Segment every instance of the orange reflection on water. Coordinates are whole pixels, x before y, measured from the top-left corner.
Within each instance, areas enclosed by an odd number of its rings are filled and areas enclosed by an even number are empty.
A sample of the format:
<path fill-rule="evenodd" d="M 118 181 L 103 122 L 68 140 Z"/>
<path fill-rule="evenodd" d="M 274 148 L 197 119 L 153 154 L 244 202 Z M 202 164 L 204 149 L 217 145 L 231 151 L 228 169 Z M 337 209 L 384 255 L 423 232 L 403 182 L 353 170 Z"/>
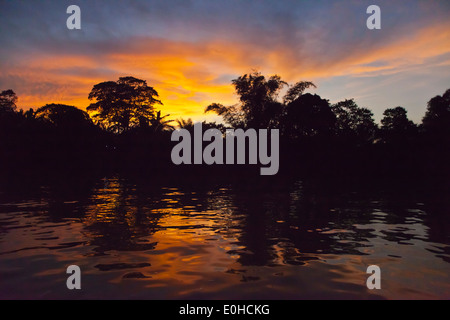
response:
<path fill-rule="evenodd" d="M 0 234 L 0 272 L 9 291 L 21 296 L 14 288 L 22 286 L 24 276 L 28 279 L 28 289 L 31 295 L 59 296 L 68 292 L 58 289 L 65 280 L 65 268 L 71 264 L 78 264 L 83 272 L 84 294 L 90 297 L 180 298 L 268 299 L 329 297 L 334 298 L 449 298 L 448 265 L 446 253 L 448 244 L 429 241 L 430 227 L 425 224 L 425 212 L 419 208 L 409 209 L 402 215 L 397 212 L 378 209 L 379 203 L 357 201 L 352 204 L 330 203 L 328 209 L 315 194 L 310 200 L 298 182 L 290 190 L 255 193 L 236 192 L 232 187 L 163 187 L 150 184 L 136 185 L 126 180 L 112 177 L 99 181 L 86 196 L 63 198 L 47 196 L 39 201 L 5 204 L 7 211 L 0 214 L 0 219 L 4 232 Z M 382 271 L 382 291 L 372 292 L 365 287 L 367 265 L 378 264 Z"/>

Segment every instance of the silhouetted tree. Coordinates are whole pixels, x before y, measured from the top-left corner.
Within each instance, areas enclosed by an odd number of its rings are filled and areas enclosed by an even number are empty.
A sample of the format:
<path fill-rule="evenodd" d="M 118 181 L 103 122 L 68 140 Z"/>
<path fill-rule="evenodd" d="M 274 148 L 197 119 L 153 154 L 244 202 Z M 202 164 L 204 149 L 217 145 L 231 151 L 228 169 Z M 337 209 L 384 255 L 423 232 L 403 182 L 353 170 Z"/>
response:
<path fill-rule="evenodd" d="M 30 109 L 24 112 L 23 115 L 26 119 L 30 120 L 35 118 L 35 113 L 33 108 L 30 108 Z"/>
<path fill-rule="evenodd" d="M 257 72 L 239 77 L 232 82 L 240 102 L 230 106 L 214 103 L 205 108 L 205 112 L 213 112 L 220 116 L 228 127 L 239 128 L 280 128 L 280 156 L 285 172 L 316 173 L 327 176 L 333 173 L 361 175 L 376 172 L 388 176 L 392 174 L 407 176 L 418 173 L 428 177 L 440 177 L 443 181 L 448 173 L 450 134 L 450 88 L 442 95 L 430 99 L 420 130 L 408 119 L 406 109 L 398 107 L 385 110 L 379 131 L 370 109 L 358 107 L 353 99 L 339 102 L 330 106 L 329 101 L 315 94 L 305 93 L 306 89 L 316 86 L 311 82 L 298 82 L 291 87 L 278 76 L 266 77 Z M 168 116 L 154 110 L 155 104 L 162 104 L 158 99 L 158 93 L 143 80 L 130 77 L 122 77 L 117 80 L 95 84 L 88 98 L 95 101 L 88 107 L 89 113 L 72 106 L 57 104 L 48 104 L 36 110 L 17 111 L 17 97 L 12 89 L 0 92 L 0 169 L 2 159 L 7 165 L 26 166 L 31 164 L 50 168 L 83 162 L 86 167 L 93 163 L 109 167 L 138 170 L 149 167 L 150 162 L 155 168 L 170 164 L 171 132 L 175 128 Z M 178 127 L 193 131 L 194 125 L 192 119 L 178 119 Z M 203 131 L 213 128 L 226 129 L 222 123 L 202 122 Z M 374 143 L 377 133 L 384 143 Z M 287 86 L 286 94 L 280 97 L 282 90 Z"/>
<path fill-rule="evenodd" d="M 0 113 L 11 113 L 16 111 L 16 104 L 18 99 L 14 91 L 9 89 L 10 90 L 5 90 L 0 93 Z"/>
<path fill-rule="evenodd" d="M 170 115 L 169 114 L 162 116 L 161 115 L 161 111 L 158 111 L 155 116 L 151 119 L 150 118 L 150 123 L 151 127 L 154 132 L 170 131 L 174 130 L 174 127 L 169 123 L 173 122 L 173 120 L 167 119 Z"/>
<path fill-rule="evenodd" d="M 205 113 L 213 112 L 222 117 L 225 123 L 230 126 L 234 128 L 242 128 L 246 127 L 246 119 L 245 115 L 240 106 L 236 104 L 231 106 L 226 106 L 216 103 L 214 103 L 205 108 Z"/>
<path fill-rule="evenodd" d="M 407 111 L 403 107 L 397 106 L 399 107 L 386 109 L 383 114 L 383 118 L 381 121 L 381 138 L 386 142 L 403 142 L 407 139 L 415 138 L 415 135 L 417 131 L 417 127 L 412 121 L 408 119 L 407 115 Z"/>
<path fill-rule="evenodd" d="M 0 140 L 0 144 L 10 144 L 14 142 L 22 124 L 24 116 L 23 115 L 23 111 L 17 112 L 17 108 L 16 104 L 18 99 L 14 91 L 9 89 L 10 90 L 5 90 L 0 93 Z"/>
<path fill-rule="evenodd" d="M 437 96 L 431 99 L 428 103 L 427 110 L 425 115 L 422 121 L 423 128 L 426 133 L 436 136 L 435 139 L 439 136 L 449 140 L 450 132 L 450 88 L 441 96 Z"/>
<path fill-rule="evenodd" d="M 191 132 L 193 132 L 195 124 L 191 118 L 185 119 L 180 119 L 176 120 L 179 129 L 185 129 Z M 206 130 L 214 128 L 214 129 L 218 129 L 223 132 L 225 132 L 226 128 L 223 124 L 218 123 L 214 122 L 209 122 L 203 121 L 202 124 L 202 129 L 204 133 Z"/>
<path fill-rule="evenodd" d="M 301 96 L 306 89 L 310 87 L 315 87 L 312 82 L 299 82 L 289 88 L 281 103 L 278 99 L 279 94 L 282 88 L 288 84 L 277 75 L 271 76 L 268 80 L 260 72 L 254 72 L 250 74 L 245 74 L 231 81 L 239 98 L 239 103 L 231 106 L 226 106 L 216 103 L 209 105 L 204 112 L 214 112 L 223 117 L 225 123 L 235 128 L 240 127 L 263 128 L 278 128 L 280 119 L 283 115 L 285 105 L 292 102 Z"/>
<path fill-rule="evenodd" d="M 182 129 L 193 130 L 194 126 L 194 123 L 192 119 L 191 118 L 185 119 L 184 119 L 181 118 L 176 120 L 177 123 L 179 128 Z"/>
<path fill-rule="evenodd" d="M 140 124 L 144 119 L 151 120 L 154 116 L 154 105 L 163 103 L 158 99 L 159 95 L 153 87 L 148 86 L 145 80 L 141 80 L 133 77 L 121 77 L 117 82 L 111 81 L 100 83 L 94 86 L 89 96 L 90 101 L 96 99 L 96 102 L 92 103 L 87 109 L 92 115 L 95 120 L 107 129 L 117 133 L 127 131 L 131 128 Z"/>
<path fill-rule="evenodd" d="M 37 120 L 58 128 L 61 128 L 67 130 L 71 130 L 82 129 L 87 128 L 93 125 L 93 123 L 88 113 L 84 111 L 73 106 L 66 105 L 62 104 L 48 104 L 34 111 L 33 117 Z"/>
<path fill-rule="evenodd" d="M 272 76 L 267 80 L 260 72 L 254 72 L 251 74 L 246 74 L 231 81 L 239 97 L 240 103 L 240 107 L 245 116 L 246 126 L 254 128 L 268 128 L 282 111 L 282 105 L 276 100 L 280 91 L 287 83 L 281 80 L 281 78 L 277 75 Z"/>
<path fill-rule="evenodd" d="M 373 118 L 373 114 L 369 109 L 358 107 L 353 99 L 348 100 L 348 99 L 332 105 L 331 108 L 336 117 L 336 126 L 335 124 L 336 133 L 345 140 L 355 142 L 359 144 L 361 143 L 370 142 L 374 139 L 376 132 L 377 126 Z"/>
<path fill-rule="evenodd" d="M 46 144 L 40 147 L 46 149 L 46 157 L 53 159 L 51 160 L 64 159 L 65 162 L 68 157 L 81 159 L 94 158 L 93 152 L 101 152 L 104 146 L 101 136 L 101 130 L 97 127 L 94 124 L 86 111 L 77 108 L 73 106 L 61 104 L 49 104 L 37 109 L 34 113 L 33 121 L 35 122 L 35 138 L 39 144 Z"/>
<path fill-rule="evenodd" d="M 332 132 L 335 122 L 335 117 L 330 108 L 328 101 L 315 94 L 314 95 L 307 93 L 308 94 L 301 95 L 294 100 L 289 99 L 286 101 L 290 101 L 286 106 L 284 116 L 282 120 L 283 133 L 290 138 L 296 139 L 303 137 L 310 137 L 327 135 Z"/>
<path fill-rule="evenodd" d="M 226 127 L 222 124 L 214 122 L 210 122 L 204 121 L 202 123 L 202 128 L 203 132 L 204 132 L 209 129 L 217 129 L 221 131 L 223 134 L 226 130 Z"/>
<path fill-rule="evenodd" d="M 243 75 L 231 81 L 239 98 L 240 103 L 232 106 L 227 107 L 220 104 L 212 104 L 206 108 L 205 112 L 214 112 L 223 117 L 225 122 L 233 127 L 269 128 L 273 126 L 282 112 L 282 104 L 276 100 L 279 92 L 286 83 L 277 75 L 271 76 L 268 80 L 258 72 Z"/>
<path fill-rule="evenodd" d="M 312 87 L 316 88 L 316 86 L 311 82 L 310 82 L 301 81 L 296 83 L 296 84 L 289 88 L 286 94 L 283 99 L 284 104 L 287 104 L 297 99 L 302 95 L 303 95 L 304 91 L 309 88 Z"/>
<path fill-rule="evenodd" d="M 448 194 L 450 177 L 449 162 L 450 164 L 450 88 L 441 96 L 436 96 L 429 100 L 426 113 L 422 121 L 422 130 L 423 140 L 422 153 L 423 151 L 422 160 L 424 165 L 426 176 L 433 177 L 441 179 L 442 185 L 442 190 Z"/>

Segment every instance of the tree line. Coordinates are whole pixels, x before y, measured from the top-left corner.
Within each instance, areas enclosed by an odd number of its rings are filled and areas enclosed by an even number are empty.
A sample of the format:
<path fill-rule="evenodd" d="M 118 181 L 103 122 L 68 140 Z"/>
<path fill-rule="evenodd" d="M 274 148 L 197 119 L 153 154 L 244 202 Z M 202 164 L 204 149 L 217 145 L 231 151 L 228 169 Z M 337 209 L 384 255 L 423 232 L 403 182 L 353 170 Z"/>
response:
<path fill-rule="evenodd" d="M 450 131 L 450 89 L 441 95 L 431 98 L 426 107 L 426 113 L 419 125 L 409 120 L 406 109 L 400 106 L 386 109 L 380 124 L 376 124 L 372 110 L 358 106 L 354 99 L 348 99 L 332 104 L 326 99 L 306 91 L 316 86 L 313 82 L 305 81 L 289 84 L 276 75 L 267 77 L 258 72 L 243 75 L 231 81 L 239 100 L 235 104 L 226 106 L 219 103 L 213 103 L 203 109 L 205 113 L 213 113 L 221 117 L 221 122 L 203 122 L 203 130 L 214 127 L 224 130 L 228 128 L 280 129 L 280 168 L 287 172 L 297 171 L 308 174 L 313 173 L 325 175 L 360 174 L 372 173 L 376 175 L 383 174 L 426 175 L 447 176 L 448 170 Z M 3 169 L 14 168 L 67 168 L 73 170 L 102 167 L 152 169 L 167 166 L 170 162 L 170 151 L 173 145 L 170 139 L 171 132 L 177 128 L 193 130 L 194 122 L 190 119 L 172 119 L 160 110 L 163 105 L 156 90 L 143 80 L 128 76 L 115 81 L 102 82 L 94 86 L 88 96 L 91 103 L 85 111 L 73 106 L 51 103 L 37 109 L 17 110 L 18 97 L 11 88 L 0 93 L 0 142 L 1 162 Z"/>

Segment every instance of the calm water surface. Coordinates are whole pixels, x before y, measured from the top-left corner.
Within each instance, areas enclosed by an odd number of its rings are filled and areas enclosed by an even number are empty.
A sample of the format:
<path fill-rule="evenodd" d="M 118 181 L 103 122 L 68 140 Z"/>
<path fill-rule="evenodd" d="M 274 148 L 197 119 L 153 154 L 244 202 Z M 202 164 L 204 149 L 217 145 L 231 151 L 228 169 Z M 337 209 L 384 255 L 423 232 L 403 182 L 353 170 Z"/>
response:
<path fill-rule="evenodd" d="M 0 194 L 0 298 L 54 298 L 207 299 L 389 298 L 450 298 L 450 246 L 448 214 L 442 206 L 429 206 L 417 196 L 401 196 L 382 192 L 372 193 L 350 188 L 334 192 L 300 181 L 271 185 L 220 183 L 192 184 L 152 182 L 140 183 L 112 176 L 99 179 L 87 185 L 68 183 L 35 185 L 25 190 L 10 190 L 4 187 Z M 66 288 L 66 267 L 72 264 L 80 266 L 82 273 L 82 291 L 71 291 Z M 382 269 L 382 290 L 366 289 L 366 267 L 374 263 Z"/>

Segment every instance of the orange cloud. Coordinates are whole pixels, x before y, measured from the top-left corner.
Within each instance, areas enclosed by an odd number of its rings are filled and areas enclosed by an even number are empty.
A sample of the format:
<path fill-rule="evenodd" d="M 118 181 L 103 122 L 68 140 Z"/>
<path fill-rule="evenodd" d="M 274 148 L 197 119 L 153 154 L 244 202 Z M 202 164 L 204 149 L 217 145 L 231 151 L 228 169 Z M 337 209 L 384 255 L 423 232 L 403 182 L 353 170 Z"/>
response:
<path fill-rule="evenodd" d="M 327 63 L 323 64 L 316 64 L 314 58 L 310 59 L 311 63 L 299 71 L 311 78 L 326 78 L 338 76 L 371 76 L 384 75 L 404 71 L 418 66 L 422 66 L 426 63 L 428 59 L 450 53 L 450 23 L 447 22 L 444 26 L 442 23 L 420 30 L 412 30 L 410 36 L 393 40 L 388 42 L 356 49 L 349 48 L 346 56 L 338 60 L 331 60 Z M 379 66 L 371 66 L 369 65 L 383 60 L 383 65 Z M 284 67 L 289 70 L 289 64 Z"/>
<path fill-rule="evenodd" d="M 237 101 L 230 80 L 255 68 L 259 69 L 265 74 L 279 74 L 288 81 L 311 80 L 341 76 L 373 76 L 390 74 L 425 65 L 429 59 L 450 53 L 450 23 L 446 23 L 413 32 L 409 36 L 383 43 L 368 43 L 367 47 L 345 48 L 341 45 L 338 52 L 316 56 L 308 47 L 298 53 L 296 47 L 288 43 L 270 48 L 252 43 L 234 42 L 217 40 L 206 42 L 186 42 L 144 38 L 135 38 L 109 52 L 101 52 L 97 55 L 80 53 L 66 54 L 39 54 L 28 56 L 25 60 L 18 59 L 4 71 L 2 77 L 18 95 L 20 107 L 37 107 L 53 102 L 71 104 L 85 109 L 89 104 L 88 95 L 94 84 L 104 81 L 116 80 L 121 76 L 130 75 L 144 79 L 158 91 L 164 104 L 162 108 L 164 113 L 170 113 L 173 118 L 190 117 L 196 120 L 206 118 L 202 110 L 213 101 L 231 105 Z M 448 65 L 448 61 L 436 61 L 444 66 Z M 318 33 L 316 42 L 322 40 Z"/>

